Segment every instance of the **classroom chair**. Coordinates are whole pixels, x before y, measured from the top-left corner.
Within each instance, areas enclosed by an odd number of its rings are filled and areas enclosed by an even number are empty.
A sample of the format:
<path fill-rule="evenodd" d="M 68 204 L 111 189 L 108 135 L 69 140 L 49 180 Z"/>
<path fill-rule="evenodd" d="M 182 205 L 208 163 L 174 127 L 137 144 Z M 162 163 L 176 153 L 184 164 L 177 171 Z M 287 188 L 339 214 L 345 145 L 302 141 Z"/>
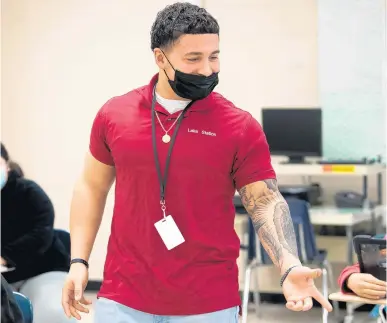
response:
<path fill-rule="evenodd" d="M 13 294 L 20 309 L 22 313 L 24 323 L 32 323 L 33 321 L 33 311 L 32 304 L 29 298 L 22 294 L 18 292 L 13 292 Z"/>
<path fill-rule="evenodd" d="M 322 268 L 322 285 L 324 297 L 328 298 L 328 287 L 334 288 L 335 284 L 331 266 L 327 259 L 327 251 L 317 249 L 313 227 L 310 221 L 309 212 L 309 204 L 305 201 L 293 198 L 287 199 L 294 227 L 298 247 L 299 257 L 303 265 L 316 265 Z M 242 323 L 247 323 L 247 315 L 250 289 L 251 271 L 259 267 L 272 264 L 272 261 L 257 238 L 251 220 L 249 222 L 249 231 L 253 233 L 250 238 L 250 252 L 254 251 L 254 257 L 247 266 L 245 271 L 243 295 L 242 300 Z M 260 300 L 258 274 L 254 275 L 257 288 L 253 293 L 256 313 L 258 317 Z M 322 315 L 323 323 L 327 323 L 328 317 L 328 312 L 322 308 Z M 335 315 L 338 315 L 338 302 L 334 301 L 333 303 Z"/>

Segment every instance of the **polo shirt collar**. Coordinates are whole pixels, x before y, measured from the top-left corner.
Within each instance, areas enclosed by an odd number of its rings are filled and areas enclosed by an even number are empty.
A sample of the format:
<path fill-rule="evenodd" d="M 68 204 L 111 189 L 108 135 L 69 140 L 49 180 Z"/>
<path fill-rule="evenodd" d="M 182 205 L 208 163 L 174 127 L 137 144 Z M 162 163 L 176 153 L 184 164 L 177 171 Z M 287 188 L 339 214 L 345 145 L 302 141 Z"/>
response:
<path fill-rule="evenodd" d="M 188 112 L 205 111 L 211 108 L 211 103 L 210 105 L 211 98 L 213 94 L 211 93 L 209 96 L 201 100 L 196 101 L 192 105 L 188 110 Z M 146 98 L 149 103 L 149 108 L 151 108 L 152 101 L 153 97 L 153 92 L 154 86 L 155 86 L 158 79 L 158 72 L 157 74 L 153 76 L 150 82 L 146 88 Z M 157 101 L 155 105 L 155 110 L 160 113 L 164 114 L 169 115 L 169 114 L 166 109 L 161 106 Z M 177 112 L 173 114 L 178 114 L 178 112 Z"/>

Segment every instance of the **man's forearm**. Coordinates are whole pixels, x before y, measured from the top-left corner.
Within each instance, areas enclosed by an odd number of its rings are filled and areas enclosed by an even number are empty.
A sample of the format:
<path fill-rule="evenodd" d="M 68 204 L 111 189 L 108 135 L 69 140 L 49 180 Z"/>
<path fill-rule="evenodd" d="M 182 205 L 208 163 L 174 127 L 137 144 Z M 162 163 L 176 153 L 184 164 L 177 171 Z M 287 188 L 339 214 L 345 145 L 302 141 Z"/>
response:
<path fill-rule="evenodd" d="M 95 239 L 101 222 L 107 196 L 107 192 L 99 191 L 92 188 L 82 181 L 77 183 L 75 188 L 71 205 L 70 220 L 71 248 L 71 258 L 80 258 L 88 261 L 90 256 Z"/>
<path fill-rule="evenodd" d="M 286 202 L 278 190 L 276 179 L 268 179 L 268 180 L 256 182 L 245 186 L 239 192 L 244 206 L 251 217 L 254 227 L 263 246 L 275 265 L 279 267 L 282 274 L 291 266 L 301 264 L 298 257 L 297 242 L 289 209 Z"/>

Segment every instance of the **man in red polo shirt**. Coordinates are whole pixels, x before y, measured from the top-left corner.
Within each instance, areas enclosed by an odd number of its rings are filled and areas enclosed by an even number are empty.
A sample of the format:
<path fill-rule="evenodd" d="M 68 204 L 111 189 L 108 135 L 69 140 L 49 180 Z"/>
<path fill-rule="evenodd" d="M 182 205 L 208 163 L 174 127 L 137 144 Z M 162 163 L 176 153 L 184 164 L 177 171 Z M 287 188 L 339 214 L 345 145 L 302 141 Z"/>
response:
<path fill-rule="evenodd" d="M 151 46 L 159 72 L 147 85 L 110 100 L 98 111 L 91 132 L 90 147 L 83 174 L 76 186 L 71 208 L 71 240 L 72 254 L 71 269 L 63 291 L 63 307 L 68 316 L 80 317 L 78 312 L 88 311 L 82 306 L 89 303 L 82 295 L 88 279 L 88 260 L 101 220 L 107 194 L 115 179 L 115 205 L 102 286 L 95 307 L 95 322 L 117 322 L 146 323 L 157 322 L 188 323 L 237 322 L 240 302 L 236 261 L 239 254 L 239 240 L 234 230 L 235 209 L 232 202 L 235 190 L 239 191 L 244 205 L 251 216 L 261 242 L 282 274 L 281 284 L 289 309 L 296 311 L 310 310 L 313 297 L 330 311 L 331 307 L 314 286 L 313 281 L 322 272 L 302 266 L 298 258 L 297 247 L 292 222 L 286 202 L 279 193 L 265 136 L 258 122 L 248 113 L 238 108 L 219 94 L 212 92 L 218 83 L 219 63 L 219 27 L 217 21 L 204 9 L 188 3 L 176 3 L 159 12 L 151 30 Z"/>

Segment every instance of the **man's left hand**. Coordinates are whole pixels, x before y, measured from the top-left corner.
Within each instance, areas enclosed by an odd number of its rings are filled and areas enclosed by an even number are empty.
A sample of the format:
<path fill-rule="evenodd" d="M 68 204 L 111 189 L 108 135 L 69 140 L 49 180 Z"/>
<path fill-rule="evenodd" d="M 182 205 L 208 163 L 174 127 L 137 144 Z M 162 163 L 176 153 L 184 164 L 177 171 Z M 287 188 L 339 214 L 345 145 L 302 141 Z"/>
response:
<path fill-rule="evenodd" d="M 283 284 L 283 292 L 287 301 L 286 306 L 289 310 L 296 311 L 307 311 L 311 309 L 313 305 L 312 297 L 323 306 L 326 310 L 330 312 L 332 311 L 332 307 L 330 303 L 319 291 L 314 284 L 314 279 L 320 277 L 322 273 L 322 269 L 313 269 L 303 266 L 294 268 L 290 271 Z"/>

